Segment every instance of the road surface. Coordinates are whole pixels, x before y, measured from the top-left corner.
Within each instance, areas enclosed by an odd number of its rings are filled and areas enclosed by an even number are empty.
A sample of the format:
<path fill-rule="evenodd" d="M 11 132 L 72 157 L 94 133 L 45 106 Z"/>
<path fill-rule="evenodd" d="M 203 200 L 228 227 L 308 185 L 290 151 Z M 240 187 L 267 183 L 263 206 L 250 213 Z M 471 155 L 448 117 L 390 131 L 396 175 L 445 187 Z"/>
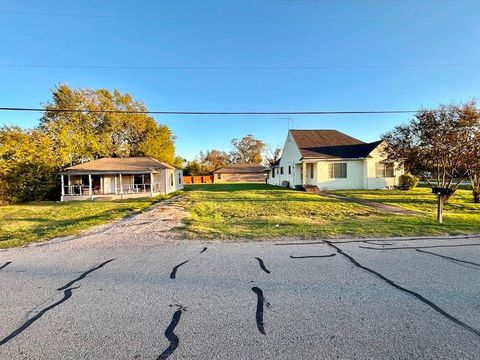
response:
<path fill-rule="evenodd" d="M 365 241 L 359 240 L 343 241 L 205 242 L 168 239 L 159 231 L 162 221 L 146 215 L 79 237 L 57 240 L 24 248 L 0 251 L 0 359 L 353 359 L 480 359 L 480 237 Z"/>

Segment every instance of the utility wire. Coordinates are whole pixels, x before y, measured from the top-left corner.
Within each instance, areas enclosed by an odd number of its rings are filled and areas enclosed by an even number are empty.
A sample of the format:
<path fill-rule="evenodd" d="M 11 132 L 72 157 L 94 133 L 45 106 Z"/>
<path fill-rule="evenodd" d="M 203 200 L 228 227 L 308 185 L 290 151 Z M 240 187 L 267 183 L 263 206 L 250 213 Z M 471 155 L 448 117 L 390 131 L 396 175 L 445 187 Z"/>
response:
<path fill-rule="evenodd" d="M 417 113 L 419 110 L 381 110 L 359 111 L 276 111 L 272 112 L 252 111 L 236 111 L 232 112 L 226 111 L 151 111 L 129 110 L 99 110 L 77 109 L 54 109 L 32 108 L 10 107 L 0 107 L 0 111 L 38 112 L 78 113 L 108 113 L 131 114 L 145 114 L 168 115 L 345 115 L 368 114 L 400 114 Z M 434 109 L 428 111 L 437 112 L 441 112 L 441 109 Z"/>
<path fill-rule="evenodd" d="M 405 68 L 424 68 L 447 67 L 461 67 L 470 66 L 468 67 L 480 66 L 480 62 L 460 62 L 458 63 L 435 63 L 413 64 L 397 64 L 363 65 L 328 65 L 270 66 L 175 66 L 153 65 L 70 65 L 54 64 L 50 65 L 46 64 L 10 64 L 6 63 L 0 64 L 0 68 L 33 68 L 56 69 L 107 69 L 120 70 L 124 69 L 129 70 L 207 70 L 220 71 L 243 70 L 325 70 L 342 69 L 346 70 L 351 69 L 382 69 Z"/>

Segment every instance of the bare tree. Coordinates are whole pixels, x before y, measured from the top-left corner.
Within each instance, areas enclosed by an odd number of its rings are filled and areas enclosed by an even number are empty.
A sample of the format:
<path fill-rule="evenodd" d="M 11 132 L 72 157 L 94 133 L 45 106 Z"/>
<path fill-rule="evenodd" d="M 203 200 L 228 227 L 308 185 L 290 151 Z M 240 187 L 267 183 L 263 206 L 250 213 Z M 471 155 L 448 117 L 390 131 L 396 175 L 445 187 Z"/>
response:
<path fill-rule="evenodd" d="M 282 151 L 282 149 L 278 146 L 274 148 L 272 148 L 269 144 L 265 149 L 264 160 L 265 158 L 265 165 L 270 166 L 271 166 L 280 159 Z"/>

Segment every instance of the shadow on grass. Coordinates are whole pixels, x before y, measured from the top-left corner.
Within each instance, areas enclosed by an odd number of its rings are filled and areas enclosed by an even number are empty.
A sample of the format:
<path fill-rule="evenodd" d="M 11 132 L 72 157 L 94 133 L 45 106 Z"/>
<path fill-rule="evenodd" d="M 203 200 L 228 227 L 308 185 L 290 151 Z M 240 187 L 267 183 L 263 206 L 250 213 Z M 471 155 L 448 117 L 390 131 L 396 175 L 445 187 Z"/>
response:
<path fill-rule="evenodd" d="M 184 185 L 184 191 L 187 192 L 193 191 L 212 192 L 228 192 L 251 191 L 267 191 L 271 190 L 276 191 L 297 191 L 292 189 L 281 187 L 260 183 L 242 183 L 228 184 L 200 184 Z"/>

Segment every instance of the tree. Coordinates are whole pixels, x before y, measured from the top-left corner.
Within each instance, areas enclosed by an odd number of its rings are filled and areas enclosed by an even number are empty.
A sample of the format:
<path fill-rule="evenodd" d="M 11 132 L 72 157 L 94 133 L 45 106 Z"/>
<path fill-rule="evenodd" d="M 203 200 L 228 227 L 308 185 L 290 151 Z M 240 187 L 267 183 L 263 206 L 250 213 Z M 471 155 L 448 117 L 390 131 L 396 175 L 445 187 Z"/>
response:
<path fill-rule="evenodd" d="M 4 127 L 0 129 L 0 202 L 21 202 L 35 200 L 43 200 L 59 196 L 58 163 L 56 162 L 55 155 L 52 150 L 52 141 L 41 132 L 34 130 L 26 131 L 18 127 Z"/>
<path fill-rule="evenodd" d="M 240 140 L 234 138 L 231 142 L 234 149 L 231 153 L 232 162 L 237 163 L 262 163 L 262 153 L 266 145 L 263 141 L 254 138 L 253 135 L 246 135 Z"/>
<path fill-rule="evenodd" d="M 273 147 L 267 146 L 265 150 L 265 165 L 270 166 L 271 166 L 281 158 L 282 149 L 278 146 L 274 149 L 271 148 Z"/>
<path fill-rule="evenodd" d="M 194 176 L 203 175 L 202 167 L 200 163 L 196 160 L 192 160 L 194 161 L 189 161 L 185 167 L 184 172 L 185 175 Z"/>
<path fill-rule="evenodd" d="M 213 149 L 208 151 L 204 154 L 202 151 L 200 154 L 200 163 L 205 169 L 208 173 L 216 170 L 230 163 L 230 155 L 226 151 L 222 151 Z"/>
<path fill-rule="evenodd" d="M 472 187 L 473 199 L 474 203 L 480 203 L 480 130 L 478 130 L 475 144 L 473 153 L 472 160 L 470 167 L 470 179 Z M 479 126 L 480 128 L 480 123 Z"/>
<path fill-rule="evenodd" d="M 412 120 L 408 123 L 397 127 L 392 131 L 382 136 L 387 144 L 384 151 L 388 161 L 397 162 L 414 175 L 418 176 L 433 187 L 448 188 L 453 192 L 449 194 L 439 196 L 440 206 L 447 202 L 450 197 L 454 194 L 461 182 L 469 177 L 473 151 L 477 140 L 475 135 L 478 127 L 478 114 L 474 100 L 464 104 L 458 105 L 441 106 L 436 110 L 420 110 Z"/>
<path fill-rule="evenodd" d="M 150 156 L 162 161 L 173 163 L 174 157 L 174 139 L 173 135 L 167 126 L 157 124 L 153 118 L 144 113 L 137 113 L 148 111 L 142 102 L 136 101 L 127 93 L 123 94 L 117 90 L 111 92 L 106 89 L 71 89 L 66 84 L 61 84 L 52 91 L 52 100 L 44 106 L 46 110 L 40 122 L 40 129 L 52 139 L 54 148 L 59 157 L 62 164 L 72 165 L 102 157 Z M 76 112 L 58 112 L 62 109 L 77 110 Z"/>

